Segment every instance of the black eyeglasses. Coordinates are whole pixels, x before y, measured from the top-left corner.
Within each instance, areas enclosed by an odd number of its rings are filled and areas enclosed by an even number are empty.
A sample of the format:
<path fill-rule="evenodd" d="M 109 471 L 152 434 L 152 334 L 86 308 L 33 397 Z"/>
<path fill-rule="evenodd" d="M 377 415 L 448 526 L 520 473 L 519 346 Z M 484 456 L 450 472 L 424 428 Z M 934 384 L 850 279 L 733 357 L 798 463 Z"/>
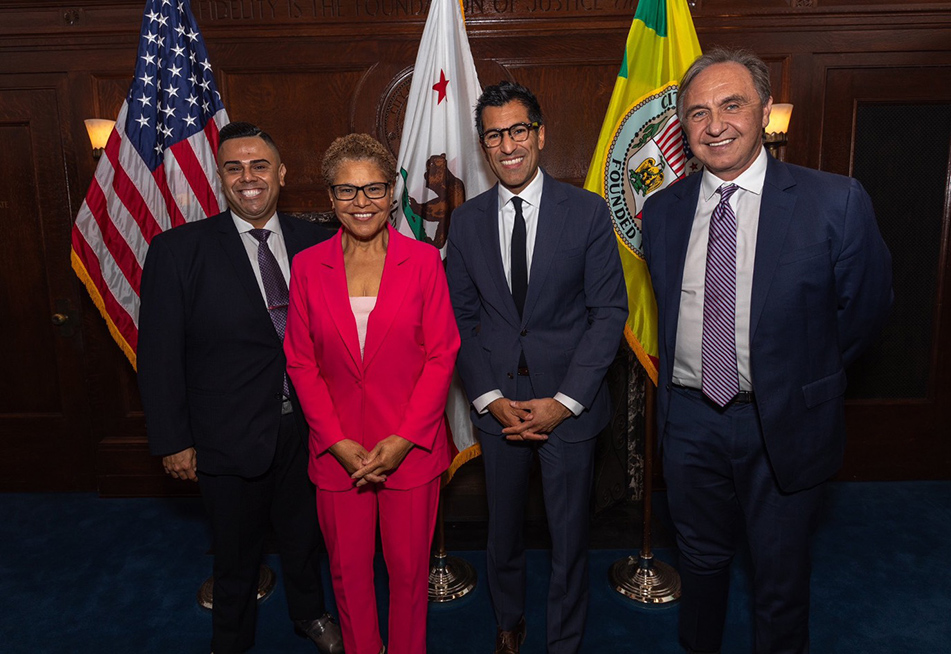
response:
<path fill-rule="evenodd" d="M 481 137 L 482 144 L 487 148 L 495 148 L 502 144 L 503 137 L 503 133 L 508 133 L 511 139 L 515 142 L 523 142 L 527 140 L 532 130 L 540 128 L 540 122 L 533 122 L 531 123 L 517 123 L 507 128 L 489 130 L 483 133 Z"/>
<path fill-rule="evenodd" d="M 331 185 L 330 188 L 334 198 L 341 201 L 353 201 L 361 190 L 367 199 L 380 199 L 386 196 L 390 186 L 389 183 L 378 182 L 360 186 L 356 186 L 347 184 Z"/>

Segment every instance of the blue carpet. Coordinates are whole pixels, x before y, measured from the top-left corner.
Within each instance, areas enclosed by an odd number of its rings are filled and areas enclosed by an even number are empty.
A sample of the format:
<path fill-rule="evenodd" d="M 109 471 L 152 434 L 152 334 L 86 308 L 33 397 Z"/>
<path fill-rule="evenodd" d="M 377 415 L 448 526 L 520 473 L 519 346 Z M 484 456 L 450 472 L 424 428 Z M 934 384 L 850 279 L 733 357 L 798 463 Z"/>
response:
<path fill-rule="evenodd" d="M 0 653 L 207 652 L 210 638 L 210 614 L 197 606 L 196 590 L 210 572 L 209 534 L 197 499 L 100 499 L 92 494 L 0 494 Z M 830 483 L 814 551 L 812 638 L 814 652 L 844 654 L 951 653 L 951 482 Z M 676 654 L 677 607 L 641 608 L 611 592 L 606 575 L 612 562 L 631 552 L 619 550 L 591 551 L 591 605 L 583 652 Z M 484 582 L 484 552 L 452 552 L 474 563 L 481 583 L 471 595 L 448 605 L 430 608 L 429 651 L 433 654 L 485 654 L 493 648 L 494 624 Z M 281 585 L 260 608 L 256 652 L 314 652 L 311 646 L 293 635 L 287 617 Z M 748 558 L 740 556 L 735 564 L 724 652 L 749 652 L 751 640 Z M 547 551 L 534 550 L 529 553 L 528 637 L 523 652 L 533 654 L 544 652 L 544 608 L 549 559 Z M 385 620 L 385 571 L 378 565 L 381 613 Z M 675 551 L 659 550 L 656 558 L 676 564 Z M 663 516 L 663 495 L 658 494 L 658 513 Z M 278 558 L 269 556 L 268 563 L 279 571 Z"/>

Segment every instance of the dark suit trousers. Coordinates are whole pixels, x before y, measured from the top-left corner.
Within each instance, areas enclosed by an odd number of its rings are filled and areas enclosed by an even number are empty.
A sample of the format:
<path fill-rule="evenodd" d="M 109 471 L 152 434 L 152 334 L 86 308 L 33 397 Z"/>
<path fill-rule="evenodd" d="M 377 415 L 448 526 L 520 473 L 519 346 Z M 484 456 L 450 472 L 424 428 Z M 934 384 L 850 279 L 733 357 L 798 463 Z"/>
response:
<path fill-rule="evenodd" d="M 526 577 L 524 533 L 524 517 L 530 471 L 537 451 L 541 470 L 545 505 L 552 542 L 552 569 L 547 606 L 547 654 L 573 654 L 579 650 L 584 628 L 588 603 L 588 533 L 595 438 L 578 443 L 568 443 L 553 435 L 543 443 L 506 441 L 503 436 L 479 431 L 479 436 L 485 467 L 489 515 L 487 553 L 487 580 L 497 623 L 504 630 L 514 629 L 524 614 Z M 529 399 L 532 395 L 527 391 L 521 399 Z"/>
<path fill-rule="evenodd" d="M 755 613 L 754 650 L 757 654 L 803 654 L 809 651 L 808 622 L 809 607 L 810 547 L 821 496 L 821 486 L 794 493 L 782 493 L 774 479 L 754 404 L 732 403 L 722 410 L 704 397 L 700 391 L 672 388 L 667 428 L 662 444 L 664 475 L 667 483 L 670 513 L 676 528 L 680 554 L 682 589 L 679 632 L 682 645 L 691 652 L 718 652 L 721 645 L 730 580 L 730 567 L 741 531 L 745 528 L 754 570 L 753 588 Z"/>
<path fill-rule="evenodd" d="M 325 611 L 318 557 L 320 538 L 317 524 L 315 491 L 307 476 L 307 453 L 292 413 L 281 417 L 277 447 L 272 465 L 264 475 L 250 479 L 236 476 L 199 474 L 199 485 L 206 510 L 211 519 L 214 555 L 213 628 L 212 650 L 217 654 L 245 651 L 253 645 L 257 610 L 256 591 L 265 538 L 273 525 L 281 561 L 284 584 L 291 620 L 318 619 Z"/>

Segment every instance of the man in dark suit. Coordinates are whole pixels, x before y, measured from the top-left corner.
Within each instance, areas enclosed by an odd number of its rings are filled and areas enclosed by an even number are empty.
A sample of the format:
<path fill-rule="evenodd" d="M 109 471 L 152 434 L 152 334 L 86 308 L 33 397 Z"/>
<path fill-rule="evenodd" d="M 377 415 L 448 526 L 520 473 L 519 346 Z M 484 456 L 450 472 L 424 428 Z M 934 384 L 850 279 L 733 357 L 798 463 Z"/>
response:
<path fill-rule="evenodd" d="M 212 524 L 214 554 L 213 649 L 218 654 L 244 651 L 254 644 L 258 572 L 269 523 L 276 534 L 290 616 L 298 633 L 312 639 L 323 654 L 343 652 L 339 628 L 325 610 L 318 560 L 319 537 L 313 488 L 307 477 L 306 428 L 295 397 L 287 382 L 282 342 L 287 306 L 287 284 L 292 256 L 330 236 L 322 227 L 276 213 L 276 207 L 286 171 L 273 140 L 249 123 L 232 123 L 221 129 L 217 168 L 230 211 L 162 233 L 152 240 L 142 275 L 138 352 L 138 374 L 151 452 L 163 457 L 164 470 L 177 479 L 197 481 Z"/>
<path fill-rule="evenodd" d="M 450 293 L 462 340 L 457 365 L 472 407 L 485 463 L 489 507 L 488 582 L 498 627 L 497 654 L 517 653 L 524 637 L 525 567 L 523 520 L 529 473 L 534 453 L 539 457 L 552 543 L 552 573 L 547 610 L 549 654 L 578 652 L 587 610 L 587 528 L 595 437 L 609 420 L 610 402 L 604 376 L 618 349 L 628 306 L 617 244 L 603 198 L 552 179 L 539 169 L 540 153 L 546 141 L 542 113 L 535 96 L 523 86 L 506 82 L 486 88 L 476 106 L 477 123 L 484 154 L 500 183 L 455 210 L 450 227 L 447 262 Z"/>
<path fill-rule="evenodd" d="M 772 104 L 768 67 L 751 53 L 715 50 L 696 60 L 681 80 L 678 112 L 691 148 L 706 169 L 649 198 L 643 212 L 644 249 L 658 305 L 659 365 L 657 417 L 669 503 L 681 554 L 682 597 L 679 632 L 682 645 L 690 652 L 718 652 L 721 644 L 732 560 L 739 533 L 744 527 L 754 566 L 755 652 L 808 653 L 810 548 L 823 484 L 840 466 L 843 459 L 845 370 L 876 337 L 885 320 L 892 298 L 890 255 L 880 235 L 868 195 L 854 179 L 785 164 L 768 156 L 761 142 Z"/>

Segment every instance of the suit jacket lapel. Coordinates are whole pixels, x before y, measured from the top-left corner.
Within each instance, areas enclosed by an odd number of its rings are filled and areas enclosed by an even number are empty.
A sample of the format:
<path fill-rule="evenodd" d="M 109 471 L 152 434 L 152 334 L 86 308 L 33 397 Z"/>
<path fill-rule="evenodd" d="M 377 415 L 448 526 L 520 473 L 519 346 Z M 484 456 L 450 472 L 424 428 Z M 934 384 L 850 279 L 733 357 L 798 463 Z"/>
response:
<path fill-rule="evenodd" d="M 300 231 L 297 227 L 296 220 L 284 214 L 279 213 L 278 216 L 289 261 L 292 261 L 295 255 L 310 245 L 302 240 Z"/>
<path fill-rule="evenodd" d="M 546 173 L 544 181 L 541 205 L 538 210 L 536 236 L 533 251 L 532 263 L 522 320 L 523 324 L 529 319 L 540 296 L 551 266 L 568 214 L 567 195 Z"/>
<path fill-rule="evenodd" d="M 795 185 L 795 181 L 782 163 L 769 156 L 763 190 L 758 227 L 751 298 L 750 335 L 751 339 L 756 330 L 792 218 L 796 202 L 796 194 L 791 190 Z"/>
<path fill-rule="evenodd" d="M 277 338 L 279 338 L 268 313 L 266 305 L 256 278 L 244 244 L 236 228 L 230 210 L 223 213 L 207 219 L 215 221 L 220 243 L 235 271 L 235 277 L 249 299 L 251 310 L 257 317 L 259 323 Z"/>
<path fill-rule="evenodd" d="M 697 173 L 674 185 L 671 189 L 678 195 L 678 200 L 673 204 L 670 214 L 664 218 L 666 239 L 664 250 L 667 254 L 665 281 L 666 313 L 664 318 L 665 330 L 663 337 L 667 360 L 672 362 L 674 354 L 673 348 L 676 338 L 685 261 L 692 227 L 700 191 L 702 174 Z"/>
<path fill-rule="evenodd" d="M 408 288 L 420 280 L 410 279 L 409 266 L 404 265 L 409 258 L 410 253 L 401 236 L 388 224 L 389 239 L 380 288 L 375 306 L 369 318 L 364 349 L 363 366 L 367 366 L 379 350 L 402 304 Z"/>
<path fill-rule="evenodd" d="M 484 224 L 477 226 L 476 231 L 480 239 L 481 248 L 489 273 L 493 279 L 500 302 L 504 305 L 511 321 L 515 325 L 519 324 L 518 312 L 505 276 L 500 246 L 498 203 L 498 183 L 491 190 L 483 195 L 484 201 L 481 218 Z"/>
<path fill-rule="evenodd" d="M 351 357 L 355 369 L 362 370 L 362 364 L 355 320 L 350 302 L 341 240 L 342 230 L 338 231 L 330 240 L 330 252 L 328 257 L 321 261 L 320 281 L 326 304 L 327 310 L 331 317 L 345 347 Z"/>

